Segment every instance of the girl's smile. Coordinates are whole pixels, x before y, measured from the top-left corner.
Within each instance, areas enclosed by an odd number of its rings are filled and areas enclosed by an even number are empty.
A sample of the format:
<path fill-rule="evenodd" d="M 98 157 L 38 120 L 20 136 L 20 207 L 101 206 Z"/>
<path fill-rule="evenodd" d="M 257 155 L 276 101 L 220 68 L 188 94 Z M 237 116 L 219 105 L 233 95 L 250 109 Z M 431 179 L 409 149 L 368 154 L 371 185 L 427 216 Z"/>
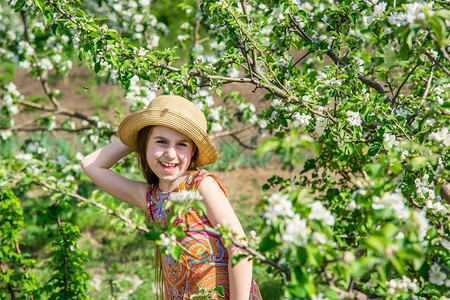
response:
<path fill-rule="evenodd" d="M 159 185 L 160 189 L 167 192 L 172 190 L 177 187 L 178 183 L 182 181 L 185 175 L 189 167 L 196 148 L 194 143 L 189 138 L 175 130 L 161 126 L 157 126 L 153 128 L 148 139 L 147 150 L 146 154 L 149 165 L 152 170 L 159 179 Z"/>

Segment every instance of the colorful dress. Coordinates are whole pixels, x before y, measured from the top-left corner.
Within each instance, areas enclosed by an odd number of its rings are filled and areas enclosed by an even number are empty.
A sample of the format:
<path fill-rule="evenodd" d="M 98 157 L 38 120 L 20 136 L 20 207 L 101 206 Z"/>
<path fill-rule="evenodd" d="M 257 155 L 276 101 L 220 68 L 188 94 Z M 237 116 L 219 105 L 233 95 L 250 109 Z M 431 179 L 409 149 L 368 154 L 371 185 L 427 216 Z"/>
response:
<path fill-rule="evenodd" d="M 219 237 L 204 232 L 189 233 L 182 239 L 178 241 L 183 250 L 180 261 L 175 260 L 169 255 L 161 257 L 165 295 L 165 299 L 190 299 L 190 296 L 199 292 L 201 287 L 211 290 L 220 285 L 223 287 L 225 297 L 223 298 L 214 294 L 214 299 L 229 299 L 228 264 L 228 253 Z M 171 210 L 163 210 L 164 202 L 168 200 L 170 193 L 174 193 L 185 190 L 197 189 L 202 180 L 208 176 L 215 179 L 226 196 L 228 195 L 223 185 L 219 178 L 215 175 L 204 170 L 194 170 L 187 177 L 176 189 L 171 192 L 162 192 L 158 186 L 150 185 L 147 192 L 147 202 L 152 225 L 155 221 L 166 227 L 166 219 Z M 184 214 L 174 222 L 174 225 L 188 223 L 190 228 L 201 229 L 205 226 L 212 227 L 208 219 L 204 215 L 200 215 L 196 210 L 190 209 L 187 214 Z M 249 299 L 255 300 L 262 299 L 259 289 L 253 279 Z"/>

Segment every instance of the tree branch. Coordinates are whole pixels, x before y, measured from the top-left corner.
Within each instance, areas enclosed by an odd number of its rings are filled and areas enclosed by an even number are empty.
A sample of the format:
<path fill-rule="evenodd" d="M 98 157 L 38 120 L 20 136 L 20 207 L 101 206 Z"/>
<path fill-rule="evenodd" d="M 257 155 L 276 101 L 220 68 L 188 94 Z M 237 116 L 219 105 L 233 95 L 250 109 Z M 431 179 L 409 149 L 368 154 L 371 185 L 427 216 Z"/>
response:
<path fill-rule="evenodd" d="M 22 20 L 24 27 L 24 37 L 29 47 L 31 47 L 33 51 L 34 65 L 37 74 L 45 93 L 55 108 L 59 108 L 59 103 L 56 98 L 51 91 L 48 85 L 47 78 L 46 80 L 46 75 L 44 76 L 40 67 L 38 63 L 39 61 L 37 54 L 31 43 L 29 39 L 27 25 L 25 13 L 22 9 L 21 14 Z"/>
<path fill-rule="evenodd" d="M 45 182 L 33 182 L 34 184 L 42 186 L 48 189 L 61 194 L 66 195 L 83 202 L 86 203 L 90 204 L 100 209 L 105 211 L 107 213 L 116 217 L 125 222 L 125 223 L 130 226 L 134 224 L 136 229 L 141 231 L 147 233 L 150 231 L 148 228 L 137 225 L 132 221 L 132 219 L 126 217 L 120 214 L 115 212 L 109 208 L 100 203 L 88 199 L 78 194 L 74 193 L 66 192 L 57 188 L 52 186 Z"/>
<path fill-rule="evenodd" d="M 358 77 L 360 81 L 369 86 L 373 88 L 382 94 L 386 94 L 385 90 L 384 89 L 380 84 L 376 82 L 371 80 L 359 73 L 358 72 Z M 297 33 L 300 37 L 306 41 L 313 42 L 313 40 L 302 30 L 293 17 L 290 13 L 288 14 L 289 18 L 294 25 Z M 338 65 L 340 65 L 344 67 L 348 65 L 341 59 L 330 49 L 325 53 Z M 390 101 L 389 96 L 386 100 Z"/>
<path fill-rule="evenodd" d="M 415 70 L 419 65 L 418 63 L 408 74 L 401 84 L 397 90 L 397 91 L 393 99 L 392 100 L 392 105 L 395 105 L 395 103 L 398 97 L 401 90 L 406 83 L 409 78 Z"/>
<path fill-rule="evenodd" d="M 427 52 L 429 51 L 425 51 L 425 55 L 432 61 L 442 69 L 447 76 L 450 76 L 450 71 L 445 68 L 440 62 L 431 55 Z"/>
<path fill-rule="evenodd" d="M 220 232 L 208 226 L 203 227 L 205 228 L 199 229 L 189 228 L 185 231 L 188 232 L 194 232 L 192 233 L 201 232 L 205 232 L 216 236 L 221 238 L 230 239 L 233 244 L 238 247 L 246 251 L 254 257 L 262 262 L 272 266 L 273 267 L 279 270 L 288 276 L 290 275 L 290 271 L 277 264 L 277 263 L 267 258 L 258 252 L 251 248 L 243 244 L 239 241 L 234 238 L 228 237 L 230 236 L 225 236 Z"/>
<path fill-rule="evenodd" d="M 424 102 L 427 96 L 431 86 L 431 82 L 433 77 L 434 68 L 436 64 L 433 64 L 430 69 L 430 76 L 428 78 L 425 90 L 421 98 L 421 102 Z"/>

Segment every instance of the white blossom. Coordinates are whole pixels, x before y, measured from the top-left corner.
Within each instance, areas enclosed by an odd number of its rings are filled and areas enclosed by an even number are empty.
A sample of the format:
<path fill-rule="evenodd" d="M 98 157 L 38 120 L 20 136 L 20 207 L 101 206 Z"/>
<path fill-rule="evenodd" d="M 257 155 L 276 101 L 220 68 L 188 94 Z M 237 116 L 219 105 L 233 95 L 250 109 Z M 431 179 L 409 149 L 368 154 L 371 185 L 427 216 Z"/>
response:
<path fill-rule="evenodd" d="M 25 153 L 21 153 L 19 154 L 18 154 L 14 157 L 17 159 L 27 160 L 31 160 L 32 159 L 32 155 L 28 153 L 24 154 Z"/>
<path fill-rule="evenodd" d="M 278 216 L 283 217 L 288 217 L 290 218 L 294 216 L 294 212 L 293 210 L 291 201 L 289 201 L 288 195 L 284 195 L 275 193 L 270 196 L 268 200 L 269 206 L 263 216 L 268 224 L 272 224 L 276 220 Z"/>
<path fill-rule="evenodd" d="M 390 149 L 399 144 L 399 141 L 396 140 L 396 136 L 388 133 L 384 133 L 383 135 L 383 139 L 385 144 L 386 149 Z"/>
<path fill-rule="evenodd" d="M 202 196 L 195 190 L 186 191 L 188 190 L 184 191 L 182 191 L 170 194 L 169 199 L 170 201 L 185 202 L 192 200 L 201 200 L 202 198 Z"/>
<path fill-rule="evenodd" d="M 446 274 L 438 271 L 439 272 L 431 272 L 429 275 L 429 281 L 433 284 L 440 286 L 444 284 L 444 282 L 446 279 Z"/>
<path fill-rule="evenodd" d="M 382 2 L 376 5 L 375 4 L 373 16 L 375 18 L 379 18 L 384 12 L 386 8 L 387 4 L 388 3 Z"/>
<path fill-rule="evenodd" d="M 8 138 L 12 136 L 12 131 L 10 130 L 5 130 L 7 131 L 2 131 L 0 132 L 0 136 L 2 140 L 7 140 Z"/>
<path fill-rule="evenodd" d="M 222 125 L 218 124 L 220 123 L 214 122 L 211 125 L 211 131 L 214 132 L 221 132 L 223 129 Z"/>
<path fill-rule="evenodd" d="M 444 239 L 441 241 L 441 245 L 449 251 L 450 251 L 450 241 L 448 239 Z"/>
<path fill-rule="evenodd" d="M 319 116 L 317 117 L 316 118 L 316 122 L 315 129 L 316 133 L 320 136 L 322 136 L 323 133 L 327 126 L 327 119 L 323 117 Z"/>
<path fill-rule="evenodd" d="M 390 14 L 388 18 L 388 22 L 392 25 L 399 27 L 405 24 L 406 24 L 406 14 L 402 12 L 394 12 Z"/>
<path fill-rule="evenodd" d="M 46 58 L 44 58 L 39 62 L 39 66 L 44 70 L 51 70 L 53 69 L 53 65 L 49 59 L 45 57 Z"/>
<path fill-rule="evenodd" d="M 350 125 L 355 126 L 360 126 L 362 122 L 362 120 L 360 114 L 358 112 L 354 112 L 349 110 L 348 112 L 347 110 L 347 117 L 348 115 L 347 121 L 348 121 Z"/>
<path fill-rule="evenodd" d="M 450 133 L 448 128 L 446 127 L 444 127 L 435 132 L 431 133 L 428 137 L 429 140 L 432 141 L 441 142 L 445 145 L 443 146 L 449 147 L 450 145 Z"/>
<path fill-rule="evenodd" d="M 376 210 L 381 209 L 388 209 L 393 210 L 397 217 L 401 219 L 407 219 L 410 215 L 410 210 L 406 207 L 404 198 L 400 193 L 396 193 L 386 192 L 382 197 L 374 196 L 372 199 L 372 208 Z"/>
<path fill-rule="evenodd" d="M 304 245 L 306 243 L 307 235 L 307 231 L 306 220 L 300 218 L 299 214 L 295 214 L 292 218 L 287 218 L 286 221 L 284 230 L 281 236 L 282 241 L 289 244 L 294 244 L 300 246 Z"/>
<path fill-rule="evenodd" d="M 311 211 L 308 217 L 310 219 L 320 220 L 327 225 L 332 226 L 335 224 L 335 218 L 323 205 L 320 201 L 315 201 L 315 202 L 311 204 Z"/>
<path fill-rule="evenodd" d="M 300 112 L 295 112 L 292 116 L 294 120 L 293 123 L 294 127 L 303 127 L 309 125 L 309 121 L 312 117 L 310 115 L 302 114 L 298 113 Z"/>

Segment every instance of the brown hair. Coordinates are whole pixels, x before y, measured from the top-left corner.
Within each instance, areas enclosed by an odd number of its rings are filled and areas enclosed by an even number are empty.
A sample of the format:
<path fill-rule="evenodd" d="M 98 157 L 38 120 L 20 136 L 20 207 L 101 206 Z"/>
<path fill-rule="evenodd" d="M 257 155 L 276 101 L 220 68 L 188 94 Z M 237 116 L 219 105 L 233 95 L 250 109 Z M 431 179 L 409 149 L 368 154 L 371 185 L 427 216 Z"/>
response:
<path fill-rule="evenodd" d="M 137 146 L 138 162 L 143 175 L 147 183 L 155 185 L 159 184 L 159 178 L 155 175 L 151 169 L 147 160 L 146 155 L 148 140 L 154 127 L 155 126 L 146 126 L 139 131 L 137 137 Z"/>

